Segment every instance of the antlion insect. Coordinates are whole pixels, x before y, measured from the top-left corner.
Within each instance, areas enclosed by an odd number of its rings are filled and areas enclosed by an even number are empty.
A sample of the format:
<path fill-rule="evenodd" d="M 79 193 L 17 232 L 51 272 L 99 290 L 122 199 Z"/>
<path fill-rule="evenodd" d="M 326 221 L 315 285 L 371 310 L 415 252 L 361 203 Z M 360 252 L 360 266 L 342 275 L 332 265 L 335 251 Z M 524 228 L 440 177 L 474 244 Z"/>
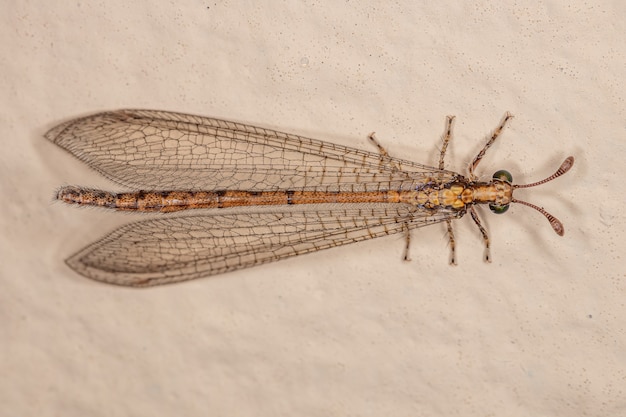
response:
<path fill-rule="evenodd" d="M 96 114 L 64 123 L 47 132 L 46 137 L 116 183 L 139 191 L 118 193 L 68 186 L 58 190 L 57 198 L 67 203 L 112 208 L 117 210 L 168 213 L 191 209 L 212 209 L 191 215 L 169 214 L 123 226 L 78 252 L 66 261 L 69 266 L 86 277 L 114 284 L 140 287 L 177 282 L 244 268 L 293 256 L 395 233 L 406 234 L 406 260 L 411 230 L 436 223 L 446 223 L 451 249 L 451 263 L 455 263 L 455 244 L 451 221 L 469 213 L 479 229 L 485 243 L 485 260 L 489 262 L 489 238 L 473 206 L 486 203 L 494 213 L 504 213 L 513 202 L 534 208 L 546 217 L 557 234 L 565 233 L 561 222 L 541 208 L 513 197 L 513 190 L 543 184 L 564 174 L 573 166 L 574 158 L 569 156 L 554 174 L 541 181 L 525 185 L 513 184 L 509 172 L 497 171 L 490 182 L 480 182 L 473 172 L 512 116 L 507 113 L 484 147 L 472 161 L 467 177 L 444 169 L 444 156 L 451 137 L 453 117 L 448 116 L 438 168 L 432 167 L 393 157 L 371 136 L 380 153 L 375 153 L 248 125 L 216 119 L 162 111 L 123 110 Z"/>

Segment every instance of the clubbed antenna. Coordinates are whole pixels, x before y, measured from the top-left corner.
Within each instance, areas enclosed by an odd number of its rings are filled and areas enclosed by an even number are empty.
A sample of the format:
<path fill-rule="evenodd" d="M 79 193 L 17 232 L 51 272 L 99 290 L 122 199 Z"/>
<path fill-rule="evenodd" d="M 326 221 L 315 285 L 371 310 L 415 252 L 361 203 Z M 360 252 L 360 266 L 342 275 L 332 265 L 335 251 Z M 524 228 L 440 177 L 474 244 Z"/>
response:
<path fill-rule="evenodd" d="M 569 171 L 573 165 L 574 161 L 574 157 L 569 155 L 554 174 L 540 181 L 529 184 L 512 185 L 514 189 L 521 188 L 528 188 L 540 185 L 553 180 L 559 177 Z M 562 237 L 564 232 L 563 224 L 555 217 L 542 208 L 530 203 L 512 198 L 511 202 L 518 203 L 533 208 L 543 214 L 547 218 L 555 232 Z"/>

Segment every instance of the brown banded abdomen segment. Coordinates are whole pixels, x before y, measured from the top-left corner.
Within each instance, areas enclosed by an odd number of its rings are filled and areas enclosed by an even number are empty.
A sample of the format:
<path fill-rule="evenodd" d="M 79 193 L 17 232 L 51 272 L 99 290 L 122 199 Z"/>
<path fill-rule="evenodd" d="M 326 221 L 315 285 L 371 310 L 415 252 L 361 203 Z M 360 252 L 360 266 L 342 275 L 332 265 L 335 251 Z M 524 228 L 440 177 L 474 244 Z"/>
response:
<path fill-rule="evenodd" d="M 56 199 L 64 202 L 70 204 L 97 206 L 112 208 L 116 208 L 116 194 L 100 190 L 69 186 L 65 186 L 58 190 L 57 193 Z"/>
<path fill-rule="evenodd" d="M 143 191 L 124 193 L 114 193 L 103 191 L 69 186 L 61 188 L 57 194 L 57 198 L 67 203 L 111 208 L 124 211 L 165 212 L 171 212 L 189 209 L 238 207 L 239 206 L 308 204 L 333 203 L 396 203 L 401 202 L 400 193 L 394 191 L 360 192 L 282 191 L 215 191 L 211 192 L 199 191 L 157 191 L 151 192 Z"/>

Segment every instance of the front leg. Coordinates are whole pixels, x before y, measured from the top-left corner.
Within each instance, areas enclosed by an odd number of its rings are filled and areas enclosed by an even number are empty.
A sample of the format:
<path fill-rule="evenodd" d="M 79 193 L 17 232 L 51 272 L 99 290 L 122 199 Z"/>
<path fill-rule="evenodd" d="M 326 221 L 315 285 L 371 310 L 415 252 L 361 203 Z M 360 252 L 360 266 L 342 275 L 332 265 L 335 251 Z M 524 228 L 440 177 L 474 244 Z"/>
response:
<path fill-rule="evenodd" d="M 442 145 L 440 153 L 439 163 L 438 168 L 442 171 L 445 167 L 444 160 L 448 145 L 452 137 L 452 132 L 453 122 L 456 117 L 450 115 L 446 117 L 446 125 L 444 133 L 442 137 Z M 455 241 L 454 236 L 451 220 L 446 220 L 447 232 L 449 241 L 450 251 L 450 265 L 456 265 L 455 245 Z"/>

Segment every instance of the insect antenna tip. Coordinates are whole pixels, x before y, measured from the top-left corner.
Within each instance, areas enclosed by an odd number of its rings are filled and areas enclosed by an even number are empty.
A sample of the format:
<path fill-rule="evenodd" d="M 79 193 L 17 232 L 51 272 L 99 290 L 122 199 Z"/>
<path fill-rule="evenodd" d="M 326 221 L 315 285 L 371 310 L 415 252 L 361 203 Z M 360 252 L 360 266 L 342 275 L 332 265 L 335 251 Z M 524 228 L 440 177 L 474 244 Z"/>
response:
<path fill-rule="evenodd" d="M 512 198 L 511 202 L 520 204 L 525 205 L 532 208 L 536 210 L 545 216 L 548 220 L 554 231 L 560 236 L 564 236 L 564 227 L 562 223 L 555 217 L 549 213 L 543 208 L 527 202 Z"/>

